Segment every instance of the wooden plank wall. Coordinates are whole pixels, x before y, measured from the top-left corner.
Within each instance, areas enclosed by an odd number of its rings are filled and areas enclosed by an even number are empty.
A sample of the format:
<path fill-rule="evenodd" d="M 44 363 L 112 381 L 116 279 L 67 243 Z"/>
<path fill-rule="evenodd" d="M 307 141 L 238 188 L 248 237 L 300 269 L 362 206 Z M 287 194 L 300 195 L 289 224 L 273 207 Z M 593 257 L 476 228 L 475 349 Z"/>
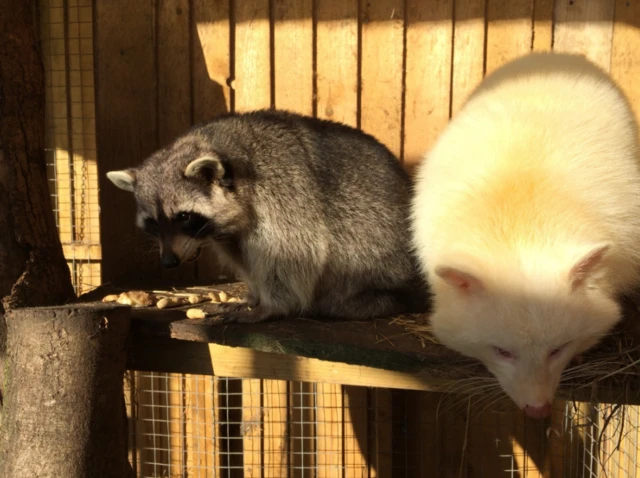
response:
<path fill-rule="evenodd" d="M 105 171 L 132 166 L 194 124 L 223 112 L 268 107 L 286 108 L 355 125 L 380 138 L 411 171 L 483 75 L 522 53 L 554 49 L 585 54 L 614 75 L 639 111 L 640 107 L 640 7 L 637 1 L 613 0 L 383 0 L 379 1 L 347 0 L 112 0 L 94 2 L 93 27 L 96 75 L 96 119 L 102 223 L 103 279 L 110 282 L 164 278 L 168 280 L 211 280 L 219 274 L 213 258 L 171 274 L 159 269 L 157 257 L 133 227 L 133 197 L 115 189 L 105 181 Z M 421 476 L 589 476 L 584 469 L 567 463 L 582 455 L 553 433 L 546 442 L 544 430 L 518 416 L 499 416 L 480 407 L 451 407 L 454 412 L 437 415 L 437 408 L 451 401 L 451 397 L 413 392 L 396 392 L 330 385 L 252 380 L 214 380 L 168 376 L 141 379 L 138 386 L 154 390 L 155 403 L 169 408 L 160 418 L 139 416 L 140 431 L 150 432 L 146 424 L 155 424 L 167 438 L 153 446 L 186 450 L 184 454 L 169 452 L 161 458 L 175 464 L 186 460 L 190 476 L 212 476 L 207 470 L 238 465 L 235 472 L 249 476 L 310 476 L 362 477 Z M 57 60 L 74 49 L 89 55 L 81 42 L 65 41 L 53 41 L 50 67 L 52 116 L 65 126 L 78 113 L 63 96 L 78 76 L 55 73 Z M 62 167 L 75 164 L 70 145 L 94 125 L 82 122 L 83 129 L 56 129 L 61 137 L 49 143 Z M 53 16 L 88 0 L 41 0 Z M 62 177 L 58 179 L 58 195 L 75 198 Z M 61 236 L 71 238 L 71 216 L 61 221 Z M 171 425 L 183 419 L 188 434 L 185 442 L 180 439 L 182 428 Z M 561 423 L 563 403 L 556 404 L 554 424 Z M 91 144 L 83 144 L 85 156 L 91 158 Z M 90 83 L 81 84 L 83 94 L 92 92 Z M 60 40 L 54 27 L 48 34 L 51 40 Z M 244 459 L 224 454 L 236 450 Z M 57 97 L 66 107 L 55 109 Z M 95 181 L 95 168 L 86 173 Z"/>

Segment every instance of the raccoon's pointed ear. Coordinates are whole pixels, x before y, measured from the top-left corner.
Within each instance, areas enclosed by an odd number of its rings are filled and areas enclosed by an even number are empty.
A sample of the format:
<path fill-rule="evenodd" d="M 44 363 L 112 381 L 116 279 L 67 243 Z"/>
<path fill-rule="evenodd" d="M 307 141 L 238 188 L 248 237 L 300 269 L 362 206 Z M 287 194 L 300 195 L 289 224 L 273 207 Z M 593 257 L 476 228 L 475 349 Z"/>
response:
<path fill-rule="evenodd" d="M 204 176 L 211 181 L 224 177 L 225 170 L 220 158 L 214 155 L 206 155 L 198 158 L 190 162 L 185 168 L 184 175 L 188 178 L 192 178 L 200 176 Z"/>
<path fill-rule="evenodd" d="M 435 268 L 435 273 L 448 284 L 453 287 L 461 293 L 465 295 L 472 295 L 484 290 L 484 286 L 478 278 L 469 273 L 453 267 L 445 266 L 439 266 Z"/>
<path fill-rule="evenodd" d="M 136 177 L 135 170 L 131 169 L 126 170 L 112 171 L 106 173 L 107 177 L 114 185 L 123 190 L 133 192 L 135 189 L 136 181 Z"/>
<path fill-rule="evenodd" d="M 579 258 L 572 266 L 569 273 L 569 279 L 572 292 L 588 283 L 598 271 L 604 259 L 611 247 L 611 243 L 600 243 L 598 244 L 589 246 L 581 251 Z"/>

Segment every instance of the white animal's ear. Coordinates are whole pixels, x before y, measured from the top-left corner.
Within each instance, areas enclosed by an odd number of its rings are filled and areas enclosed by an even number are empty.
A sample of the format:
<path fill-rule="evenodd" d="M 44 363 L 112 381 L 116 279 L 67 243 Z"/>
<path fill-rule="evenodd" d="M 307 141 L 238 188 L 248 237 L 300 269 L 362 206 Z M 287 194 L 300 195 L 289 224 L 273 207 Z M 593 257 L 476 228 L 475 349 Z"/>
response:
<path fill-rule="evenodd" d="M 116 186 L 121 189 L 127 191 L 133 192 L 135 189 L 136 181 L 135 170 L 131 169 L 126 170 L 112 171 L 106 173 L 108 179 Z"/>
<path fill-rule="evenodd" d="M 220 158 L 212 154 L 200 157 L 190 162 L 185 169 L 184 174 L 187 178 L 193 178 L 202 175 L 211 180 L 222 178 L 224 176 L 225 170 Z"/>
<path fill-rule="evenodd" d="M 610 243 L 599 243 L 601 244 L 592 245 L 586 248 L 586 252 L 583 251 L 576 262 L 572 266 L 569 273 L 569 279 L 572 291 L 574 291 L 589 282 L 589 281 L 599 269 L 607 253 L 610 249 Z"/>
<path fill-rule="evenodd" d="M 473 295 L 485 289 L 481 281 L 473 275 L 456 268 L 445 266 L 439 266 L 435 268 L 435 273 L 448 284 L 456 289 L 461 293 L 467 295 Z"/>

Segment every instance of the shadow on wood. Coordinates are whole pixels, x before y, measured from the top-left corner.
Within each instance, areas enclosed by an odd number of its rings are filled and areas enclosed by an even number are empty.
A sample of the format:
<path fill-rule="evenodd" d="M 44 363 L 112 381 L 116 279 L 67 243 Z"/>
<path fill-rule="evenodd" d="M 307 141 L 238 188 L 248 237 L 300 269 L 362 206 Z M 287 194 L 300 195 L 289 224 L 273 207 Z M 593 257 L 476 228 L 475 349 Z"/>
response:
<path fill-rule="evenodd" d="M 203 257 L 198 272 L 192 265 L 170 272 L 161 268 L 155 245 L 135 227 L 135 205 L 133 195 L 119 190 L 105 178 L 107 171 L 135 166 L 160 147 L 165 146 L 196 123 L 204 121 L 229 110 L 230 90 L 226 83 L 231 74 L 229 13 L 220 2 L 189 1 L 163 2 L 134 2 L 119 0 L 107 2 L 97 2 L 95 6 L 96 108 L 101 216 L 101 242 L 103 249 L 103 281 L 124 284 L 161 277 L 172 284 L 193 284 L 197 275 L 209 282 L 218 274 L 215 258 Z M 215 44 L 200 42 L 202 29 L 216 29 Z"/>

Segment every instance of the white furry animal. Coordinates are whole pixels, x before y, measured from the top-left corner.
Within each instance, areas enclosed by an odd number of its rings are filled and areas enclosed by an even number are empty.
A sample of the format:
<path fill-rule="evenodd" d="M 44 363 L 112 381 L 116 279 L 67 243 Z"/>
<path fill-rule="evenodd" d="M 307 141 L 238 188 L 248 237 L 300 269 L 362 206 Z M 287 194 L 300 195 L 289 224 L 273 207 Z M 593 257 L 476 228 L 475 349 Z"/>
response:
<path fill-rule="evenodd" d="M 413 244 L 434 296 L 433 332 L 442 343 L 463 354 L 481 360 L 498 379 L 505 392 L 531 417 L 547 417 L 563 371 L 572 358 L 594 345 L 622 316 L 618 299 L 639 284 L 640 256 L 640 168 L 636 121 L 625 96 L 604 72 L 581 56 L 547 53 L 531 54 L 512 61 L 488 76 L 471 96 L 418 168 L 412 207 Z"/>

